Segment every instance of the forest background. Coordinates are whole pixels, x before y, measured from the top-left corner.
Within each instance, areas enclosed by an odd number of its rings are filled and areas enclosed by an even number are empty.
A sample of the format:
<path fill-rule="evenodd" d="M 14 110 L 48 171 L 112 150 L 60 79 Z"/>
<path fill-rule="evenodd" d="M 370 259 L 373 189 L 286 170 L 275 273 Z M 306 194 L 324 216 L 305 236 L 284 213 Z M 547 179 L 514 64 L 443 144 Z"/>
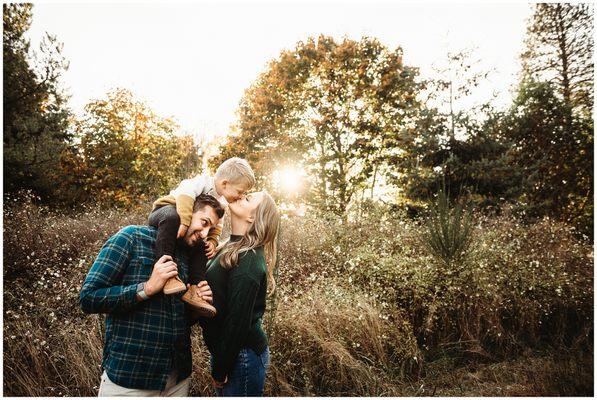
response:
<path fill-rule="evenodd" d="M 68 67 L 59 39 L 49 34 L 35 52 L 26 36 L 33 17 L 32 4 L 3 4 L 4 332 L 4 395 L 95 395 L 100 375 L 103 317 L 82 315 L 77 302 L 82 280 L 104 240 L 128 224 L 144 224 L 152 201 L 175 187 L 180 180 L 213 169 L 229 156 L 248 158 L 258 178 L 258 187 L 271 191 L 284 211 L 278 272 L 279 290 L 271 300 L 266 325 L 271 340 L 272 366 L 266 392 L 270 395 L 591 395 L 593 391 L 593 43 L 594 13 L 590 4 L 535 4 L 529 21 L 516 94 L 508 107 L 497 109 L 491 102 L 465 109 L 458 107 L 492 72 L 476 70 L 474 50 L 448 54 L 447 66 L 432 79 L 420 76 L 418 66 L 404 64 L 402 48 L 391 49 L 373 37 L 339 40 L 328 36 L 310 37 L 279 54 L 244 92 L 230 135 L 215 143 L 198 143 L 189 135 L 181 135 L 176 120 L 159 115 L 129 89 L 117 88 L 88 103 L 82 115 L 72 114 L 59 78 Z M 197 330 L 194 340 L 196 367 L 192 389 L 196 395 L 211 395 L 206 353 Z"/>

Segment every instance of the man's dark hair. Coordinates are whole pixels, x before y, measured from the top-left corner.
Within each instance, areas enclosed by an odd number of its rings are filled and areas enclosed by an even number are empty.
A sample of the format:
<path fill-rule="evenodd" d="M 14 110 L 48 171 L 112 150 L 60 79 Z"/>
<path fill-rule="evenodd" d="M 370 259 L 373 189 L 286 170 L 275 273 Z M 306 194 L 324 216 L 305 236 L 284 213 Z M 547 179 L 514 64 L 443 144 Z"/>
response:
<path fill-rule="evenodd" d="M 203 209 L 206 206 L 211 206 L 214 210 L 218 218 L 223 218 L 225 211 L 220 202 L 214 197 L 206 194 L 202 194 L 196 197 L 193 209 L 193 213 Z"/>

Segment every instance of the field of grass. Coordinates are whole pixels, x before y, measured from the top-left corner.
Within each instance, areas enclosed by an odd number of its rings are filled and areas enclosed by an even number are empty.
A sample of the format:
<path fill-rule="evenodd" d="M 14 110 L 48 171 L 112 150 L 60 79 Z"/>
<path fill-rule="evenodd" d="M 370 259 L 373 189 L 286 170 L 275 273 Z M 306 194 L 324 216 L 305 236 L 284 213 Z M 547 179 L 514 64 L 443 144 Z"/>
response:
<path fill-rule="evenodd" d="M 471 248 L 457 263 L 447 264 L 435 258 L 425 245 L 422 225 L 384 210 L 368 210 L 364 216 L 346 224 L 335 219 L 291 218 L 283 219 L 277 291 L 264 318 L 273 356 L 266 387 L 266 395 L 285 396 L 432 396 L 589 396 L 593 394 L 593 250 L 590 241 L 578 237 L 571 228 L 547 218 L 527 226 L 506 213 L 495 217 L 476 216 Z M 96 396 L 99 383 L 102 346 L 103 316 L 82 314 L 78 305 L 78 295 L 83 279 L 104 241 L 126 224 L 144 224 L 148 209 L 130 211 L 94 208 L 69 213 L 50 210 L 24 198 L 4 198 L 4 396 Z M 193 331 L 194 370 L 191 395 L 211 396 L 207 353 L 197 326 Z"/>

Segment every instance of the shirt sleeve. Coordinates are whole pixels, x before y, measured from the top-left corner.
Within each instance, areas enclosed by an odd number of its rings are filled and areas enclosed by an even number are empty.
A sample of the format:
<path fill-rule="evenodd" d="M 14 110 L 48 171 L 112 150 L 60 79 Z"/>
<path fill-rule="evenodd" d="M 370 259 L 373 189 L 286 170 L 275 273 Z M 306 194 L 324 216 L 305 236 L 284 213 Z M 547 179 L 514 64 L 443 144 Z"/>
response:
<path fill-rule="evenodd" d="M 131 257 L 133 242 L 131 227 L 126 227 L 114 235 L 104 244 L 86 277 L 80 293 L 80 306 L 84 313 L 109 313 L 127 310 L 136 303 L 137 284 L 121 286 L 122 279 Z"/>
<path fill-rule="evenodd" d="M 260 284 L 254 277 L 247 273 L 246 268 L 241 268 L 242 264 L 251 263 L 253 258 L 247 253 L 241 260 L 238 267 L 234 268 L 231 272 L 228 285 L 227 314 L 225 318 L 222 331 L 224 334 L 220 341 L 217 353 L 214 357 L 214 362 L 212 372 L 213 378 L 220 382 L 224 381 L 227 375 L 229 375 L 232 369 L 249 331 L 254 307 L 259 290 Z"/>

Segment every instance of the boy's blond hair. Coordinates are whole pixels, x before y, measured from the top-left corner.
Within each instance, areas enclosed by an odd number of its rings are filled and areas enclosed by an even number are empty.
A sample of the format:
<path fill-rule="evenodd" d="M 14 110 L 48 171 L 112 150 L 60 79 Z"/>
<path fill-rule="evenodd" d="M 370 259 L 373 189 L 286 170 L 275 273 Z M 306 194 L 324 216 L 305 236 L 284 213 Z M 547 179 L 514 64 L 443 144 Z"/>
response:
<path fill-rule="evenodd" d="M 217 169 L 215 175 L 215 180 L 223 180 L 225 179 L 234 184 L 243 184 L 247 190 L 255 186 L 256 182 L 253 170 L 245 159 L 242 159 L 237 157 L 233 157 L 223 162 Z"/>

